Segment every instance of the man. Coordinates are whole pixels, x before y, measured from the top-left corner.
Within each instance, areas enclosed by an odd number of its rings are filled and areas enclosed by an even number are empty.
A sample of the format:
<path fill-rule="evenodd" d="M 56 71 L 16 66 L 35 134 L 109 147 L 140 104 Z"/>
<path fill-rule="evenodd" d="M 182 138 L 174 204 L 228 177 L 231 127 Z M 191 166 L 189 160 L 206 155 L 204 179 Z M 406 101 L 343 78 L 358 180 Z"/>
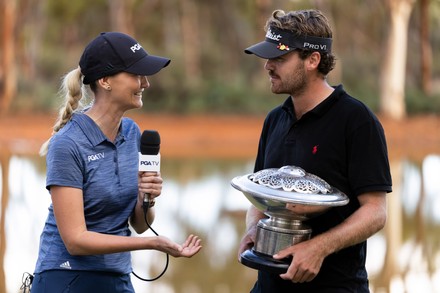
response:
<path fill-rule="evenodd" d="M 386 220 L 386 193 L 391 192 L 391 177 L 383 128 L 373 113 L 362 103 L 347 94 L 341 85 L 332 88 L 327 82 L 326 76 L 334 67 L 335 59 L 331 52 L 332 32 L 327 19 L 319 10 L 292 11 L 288 13 L 277 9 L 266 23 L 266 40 L 248 48 L 244 52 L 266 59 L 265 68 L 269 74 L 272 93 L 290 95 L 284 103 L 271 111 L 266 118 L 262 130 L 254 171 L 291 165 L 299 166 L 309 173 L 315 174 L 346 194 L 350 200 L 346 206 L 332 208 L 322 215 L 307 221 L 313 232 L 311 239 L 283 249 L 272 257 L 279 259 L 293 257 L 286 273 L 279 275 L 260 270 L 252 293 L 313 292 L 358 292 L 369 292 L 368 276 L 365 268 L 366 252 L 366 240 L 384 227 Z M 239 255 L 254 245 L 257 222 L 266 215 L 251 205 L 246 216 L 247 231 L 240 244 Z"/>

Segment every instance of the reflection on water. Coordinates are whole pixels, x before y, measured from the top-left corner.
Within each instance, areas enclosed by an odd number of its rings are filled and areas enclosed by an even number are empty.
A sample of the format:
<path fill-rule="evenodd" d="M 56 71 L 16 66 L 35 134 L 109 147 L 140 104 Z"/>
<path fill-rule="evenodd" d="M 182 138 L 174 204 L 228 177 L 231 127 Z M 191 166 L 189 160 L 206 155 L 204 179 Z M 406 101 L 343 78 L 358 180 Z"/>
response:
<path fill-rule="evenodd" d="M 202 236 L 204 249 L 192 259 L 176 259 L 171 257 L 167 272 L 159 280 L 152 282 L 143 282 L 133 277 L 133 282 L 137 292 L 186 293 L 225 293 L 248 292 L 256 277 L 256 271 L 239 264 L 237 260 L 237 248 L 245 227 L 245 211 L 250 204 L 242 194 L 230 186 L 230 181 L 233 177 L 251 172 L 253 168 L 253 162 L 232 160 L 169 160 L 165 158 L 162 165 L 162 175 L 165 181 L 162 196 L 158 199 L 156 219 L 153 226 L 158 233 L 180 242 L 191 232 Z M 400 161 L 391 163 L 395 191 L 389 195 L 389 215 L 387 227 L 369 240 L 367 265 L 371 282 L 371 292 L 439 292 L 440 284 L 440 196 L 440 181 L 438 177 L 440 170 L 440 155 L 429 155 L 421 162 Z M 5 215 L 2 230 L 5 234 L 6 249 L 4 255 L 0 256 L 3 261 L 4 278 L 0 278 L 0 292 L 14 293 L 20 289 L 22 273 L 33 271 L 37 255 L 39 236 L 46 216 L 50 198 L 45 189 L 45 172 L 43 158 L 3 155 L 1 169 L 3 175 L 2 190 L 2 219 Z M 165 265 L 165 255 L 154 251 L 133 251 L 133 269 L 139 276 L 146 278 L 153 278 L 161 273 Z M 144 235 L 152 235 L 150 231 Z"/>

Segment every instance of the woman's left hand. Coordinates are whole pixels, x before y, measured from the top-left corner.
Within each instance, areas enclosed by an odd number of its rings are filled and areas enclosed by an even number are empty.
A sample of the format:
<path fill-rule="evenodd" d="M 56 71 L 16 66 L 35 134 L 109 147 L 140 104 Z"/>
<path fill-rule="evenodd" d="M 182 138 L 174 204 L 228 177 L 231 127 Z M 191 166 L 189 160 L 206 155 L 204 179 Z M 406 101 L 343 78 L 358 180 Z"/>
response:
<path fill-rule="evenodd" d="M 164 236 L 159 236 L 155 237 L 155 245 L 154 249 L 156 249 L 177 258 L 180 257 L 185 257 L 189 258 L 193 256 L 199 252 L 202 248 L 201 243 L 201 239 L 197 236 L 192 234 L 187 237 L 186 241 L 182 245 L 178 244 Z"/>

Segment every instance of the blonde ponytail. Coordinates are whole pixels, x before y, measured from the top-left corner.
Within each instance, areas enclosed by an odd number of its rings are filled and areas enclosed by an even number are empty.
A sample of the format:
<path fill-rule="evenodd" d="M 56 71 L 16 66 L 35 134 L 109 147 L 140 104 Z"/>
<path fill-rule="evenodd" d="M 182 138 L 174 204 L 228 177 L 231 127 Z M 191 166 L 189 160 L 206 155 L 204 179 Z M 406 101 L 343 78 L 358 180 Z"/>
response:
<path fill-rule="evenodd" d="M 70 119 L 75 111 L 82 108 L 83 104 L 81 102 L 82 98 L 87 96 L 87 91 L 81 80 L 82 76 L 80 68 L 78 67 L 68 73 L 63 77 L 59 95 L 64 97 L 64 105 L 60 108 L 58 117 L 56 122 L 53 128 L 52 136 L 67 124 Z M 39 152 L 40 156 L 45 156 L 47 153 L 49 143 L 51 139 L 50 137 L 41 147 Z"/>

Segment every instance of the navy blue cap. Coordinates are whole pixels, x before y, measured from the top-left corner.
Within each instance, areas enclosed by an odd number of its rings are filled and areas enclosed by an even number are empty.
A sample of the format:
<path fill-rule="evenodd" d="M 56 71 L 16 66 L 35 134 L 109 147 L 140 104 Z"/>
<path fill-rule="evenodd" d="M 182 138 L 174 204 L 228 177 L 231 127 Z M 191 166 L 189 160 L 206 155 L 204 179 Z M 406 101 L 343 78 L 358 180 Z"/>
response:
<path fill-rule="evenodd" d="M 135 39 L 123 33 L 117 32 L 103 32 L 88 44 L 81 57 L 79 64 L 81 71 L 84 76 L 83 83 L 89 84 L 105 76 L 110 76 L 122 72 L 126 72 L 138 75 L 146 76 L 155 74 L 170 63 L 170 59 L 158 56 L 149 55 Z"/>

